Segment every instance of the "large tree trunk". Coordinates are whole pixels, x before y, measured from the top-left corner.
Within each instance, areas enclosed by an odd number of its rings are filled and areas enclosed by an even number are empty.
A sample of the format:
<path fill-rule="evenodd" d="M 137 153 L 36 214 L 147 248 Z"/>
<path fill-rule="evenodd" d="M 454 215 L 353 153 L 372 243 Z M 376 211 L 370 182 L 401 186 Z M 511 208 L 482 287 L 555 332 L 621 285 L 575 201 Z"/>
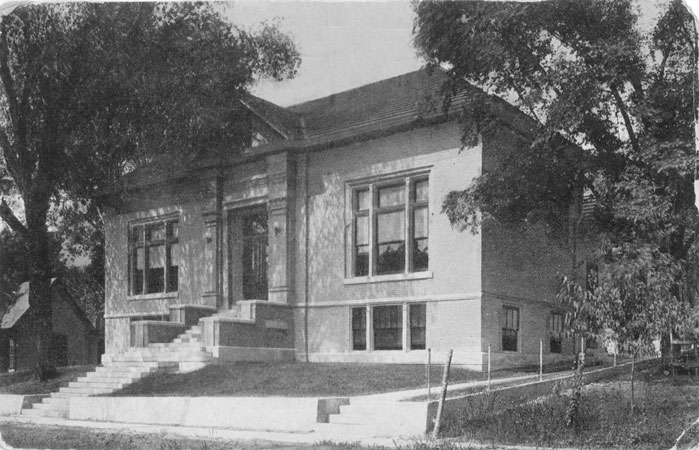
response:
<path fill-rule="evenodd" d="M 51 363 L 51 350 L 50 346 L 52 333 L 51 286 L 51 270 L 49 250 L 49 241 L 46 223 L 49 198 L 26 202 L 25 207 L 27 222 L 27 242 L 29 270 L 29 291 L 30 317 L 34 340 L 34 349 L 36 358 L 35 369 L 35 378 L 43 381 L 50 377 L 55 370 Z"/>

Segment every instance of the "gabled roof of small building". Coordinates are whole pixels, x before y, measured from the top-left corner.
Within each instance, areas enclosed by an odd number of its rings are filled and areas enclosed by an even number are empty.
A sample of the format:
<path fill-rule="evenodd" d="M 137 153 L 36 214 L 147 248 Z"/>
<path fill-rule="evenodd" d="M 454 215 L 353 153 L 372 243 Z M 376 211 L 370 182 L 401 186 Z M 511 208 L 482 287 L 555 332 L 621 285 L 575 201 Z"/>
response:
<path fill-rule="evenodd" d="M 226 162 L 232 164 L 258 158 L 265 154 L 286 151 L 313 151 L 392 134 L 429 123 L 451 120 L 461 111 L 466 102 L 478 95 L 486 97 L 488 106 L 495 117 L 508 126 L 531 138 L 536 127 L 535 122 L 514 106 L 498 97 L 487 94 L 477 87 L 466 84 L 445 103 L 444 87 L 448 76 L 440 69 L 415 71 L 314 100 L 284 108 L 254 96 L 247 96 L 242 102 L 252 113 L 284 138 L 241 153 L 232 151 Z M 133 187 L 155 184 L 170 179 L 185 176 L 195 170 L 213 167 L 221 163 L 221 158 L 203 158 L 191 161 L 180 172 L 171 170 L 156 177 L 152 171 L 144 170 L 145 176 L 139 176 L 140 170 L 128 175 L 124 184 Z"/>
<path fill-rule="evenodd" d="M 11 329 L 17 322 L 29 309 L 29 282 L 24 282 L 19 287 L 16 293 L 16 300 L 8 308 L 4 313 L 0 320 L 0 329 Z"/>
<path fill-rule="evenodd" d="M 15 295 L 16 297 L 13 303 L 4 312 L 0 311 L 0 330 L 13 328 L 30 308 L 29 299 L 29 295 L 30 287 L 29 282 L 23 282 L 19 286 Z M 95 328 L 87 318 L 82 310 L 63 288 L 65 295 L 61 297 L 66 301 L 77 317 L 87 325 L 88 325 L 91 332 L 96 333 Z M 51 278 L 52 298 L 54 289 L 61 285 L 60 281 L 56 278 Z"/>

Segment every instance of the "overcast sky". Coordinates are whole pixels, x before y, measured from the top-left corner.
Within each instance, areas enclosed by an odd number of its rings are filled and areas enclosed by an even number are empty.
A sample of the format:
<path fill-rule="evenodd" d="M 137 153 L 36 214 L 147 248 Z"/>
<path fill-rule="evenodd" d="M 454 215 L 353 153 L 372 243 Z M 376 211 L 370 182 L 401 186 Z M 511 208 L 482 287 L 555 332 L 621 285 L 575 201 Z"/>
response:
<path fill-rule="evenodd" d="M 418 69 L 424 64 L 417 56 L 412 44 L 412 28 L 413 14 L 409 0 L 384 2 L 372 1 L 356 1 L 348 2 L 326 1 L 301 2 L 295 1 L 238 1 L 233 4 L 227 4 L 226 14 L 236 24 L 250 26 L 263 20 L 280 19 L 281 28 L 291 34 L 301 52 L 302 63 L 298 74 L 295 79 L 277 83 L 263 82 L 254 89 L 254 93 L 281 106 L 287 106 L 342 91 Z M 641 21 L 642 25 L 654 24 L 659 5 L 666 4 L 667 0 L 641 0 L 644 16 Z M 689 0 L 691 6 L 696 13 L 699 0 Z"/>
<path fill-rule="evenodd" d="M 284 106 L 324 96 L 418 69 L 422 65 L 412 45 L 412 9 L 409 1 L 377 2 L 295 2 L 246 1 L 235 3 L 227 9 L 227 15 L 236 24 L 249 25 L 279 17 L 282 29 L 290 33 L 300 50 L 303 62 L 295 79 L 277 83 L 261 83 L 255 91 L 256 94 L 277 104 Z"/>

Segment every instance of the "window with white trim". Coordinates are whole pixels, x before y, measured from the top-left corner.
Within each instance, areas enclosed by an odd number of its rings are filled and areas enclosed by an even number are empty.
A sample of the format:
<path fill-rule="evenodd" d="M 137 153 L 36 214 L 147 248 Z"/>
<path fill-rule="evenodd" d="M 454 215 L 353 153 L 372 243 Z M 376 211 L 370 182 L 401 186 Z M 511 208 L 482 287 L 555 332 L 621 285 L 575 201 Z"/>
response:
<path fill-rule="evenodd" d="M 427 271 L 429 263 L 428 241 L 429 233 L 429 182 L 427 177 L 422 175 L 399 179 L 389 182 L 380 182 L 359 186 L 352 189 L 352 243 L 351 276 L 358 277 L 407 273 Z"/>
<path fill-rule="evenodd" d="M 177 292 L 178 286 L 180 253 L 178 239 L 178 223 L 177 219 L 173 219 L 144 224 L 132 225 L 129 231 L 129 295 L 139 295 L 160 293 Z"/>

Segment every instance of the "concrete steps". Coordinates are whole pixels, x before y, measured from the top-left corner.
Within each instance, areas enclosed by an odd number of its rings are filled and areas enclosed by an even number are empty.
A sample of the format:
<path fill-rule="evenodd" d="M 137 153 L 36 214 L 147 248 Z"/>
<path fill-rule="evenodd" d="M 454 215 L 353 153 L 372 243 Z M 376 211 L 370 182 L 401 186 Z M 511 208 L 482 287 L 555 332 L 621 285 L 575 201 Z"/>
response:
<path fill-rule="evenodd" d="M 105 354 L 102 358 L 102 365 L 91 372 L 74 380 L 42 400 L 42 401 L 22 410 L 21 415 L 59 418 L 68 418 L 70 398 L 110 394 L 125 387 L 138 380 L 151 374 L 193 370 L 203 367 L 215 358 L 201 343 L 201 330 L 199 326 L 195 326 L 180 335 L 172 343 L 154 344 L 141 348 L 132 348 L 120 354 Z"/>
<path fill-rule="evenodd" d="M 340 406 L 340 414 L 331 414 L 328 419 L 328 424 L 323 424 L 319 431 L 336 433 L 342 435 L 356 435 L 381 437 L 386 436 L 401 436 L 406 437 L 424 435 L 426 428 L 426 403 L 398 402 L 394 401 L 353 398 L 350 404 Z"/>

